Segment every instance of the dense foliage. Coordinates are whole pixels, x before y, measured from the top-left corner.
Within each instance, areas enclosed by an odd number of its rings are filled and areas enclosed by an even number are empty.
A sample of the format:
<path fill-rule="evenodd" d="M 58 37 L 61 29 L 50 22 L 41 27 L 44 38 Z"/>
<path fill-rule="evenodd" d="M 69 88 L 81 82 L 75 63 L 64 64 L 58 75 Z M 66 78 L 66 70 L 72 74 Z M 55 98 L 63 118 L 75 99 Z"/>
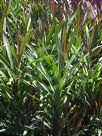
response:
<path fill-rule="evenodd" d="M 102 23 L 101 2 L 84 0 L 78 1 L 73 0 L 69 1 L 65 0 L 59 1 L 52 0 L 48 1 L 32 0 L 0 0 L 0 134 L 2 135 L 34 136 L 102 136 L 102 62 Z"/>

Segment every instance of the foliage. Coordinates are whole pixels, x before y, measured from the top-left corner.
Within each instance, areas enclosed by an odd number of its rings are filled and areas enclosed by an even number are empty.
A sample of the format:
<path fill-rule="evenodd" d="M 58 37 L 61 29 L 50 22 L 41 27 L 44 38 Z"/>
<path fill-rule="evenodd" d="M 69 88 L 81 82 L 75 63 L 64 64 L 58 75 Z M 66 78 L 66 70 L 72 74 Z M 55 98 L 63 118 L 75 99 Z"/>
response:
<path fill-rule="evenodd" d="M 70 12 L 70 4 L 62 2 L 62 5 L 55 5 L 54 0 L 49 6 L 49 3 L 42 1 L 30 1 L 26 0 L 22 1 L 17 0 L 13 1 L 5 1 L 1 0 L 0 3 L 0 133 L 3 134 L 25 136 L 86 136 L 101 136 L 102 124 L 102 77 L 101 79 L 102 71 L 102 59 L 101 55 L 102 51 L 102 21 L 101 12 L 98 12 L 94 19 L 88 16 L 88 8 L 83 9 L 84 6 L 79 2 L 73 12 Z M 65 13 L 63 5 L 66 4 L 67 9 Z"/>

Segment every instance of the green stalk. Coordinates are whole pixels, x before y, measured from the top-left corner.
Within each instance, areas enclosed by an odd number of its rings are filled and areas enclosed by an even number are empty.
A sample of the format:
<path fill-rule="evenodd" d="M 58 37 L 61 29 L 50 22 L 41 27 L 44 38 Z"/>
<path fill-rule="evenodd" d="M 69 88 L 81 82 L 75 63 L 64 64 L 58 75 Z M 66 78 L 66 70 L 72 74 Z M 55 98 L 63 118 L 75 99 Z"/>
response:
<path fill-rule="evenodd" d="M 7 4 L 9 5 L 5 5 L 5 2 L 6 1 L 2 0 L 0 2 L 0 47 L 2 47 L 3 41 L 3 30 L 5 17 L 9 14 L 10 10 L 11 0 L 9 0 L 6 4 Z"/>
<path fill-rule="evenodd" d="M 3 35 L 3 26 L 5 15 L 5 9 L 4 4 L 4 0 L 1 0 L 0 3 L 0 47 L 2 47 Z"/>

